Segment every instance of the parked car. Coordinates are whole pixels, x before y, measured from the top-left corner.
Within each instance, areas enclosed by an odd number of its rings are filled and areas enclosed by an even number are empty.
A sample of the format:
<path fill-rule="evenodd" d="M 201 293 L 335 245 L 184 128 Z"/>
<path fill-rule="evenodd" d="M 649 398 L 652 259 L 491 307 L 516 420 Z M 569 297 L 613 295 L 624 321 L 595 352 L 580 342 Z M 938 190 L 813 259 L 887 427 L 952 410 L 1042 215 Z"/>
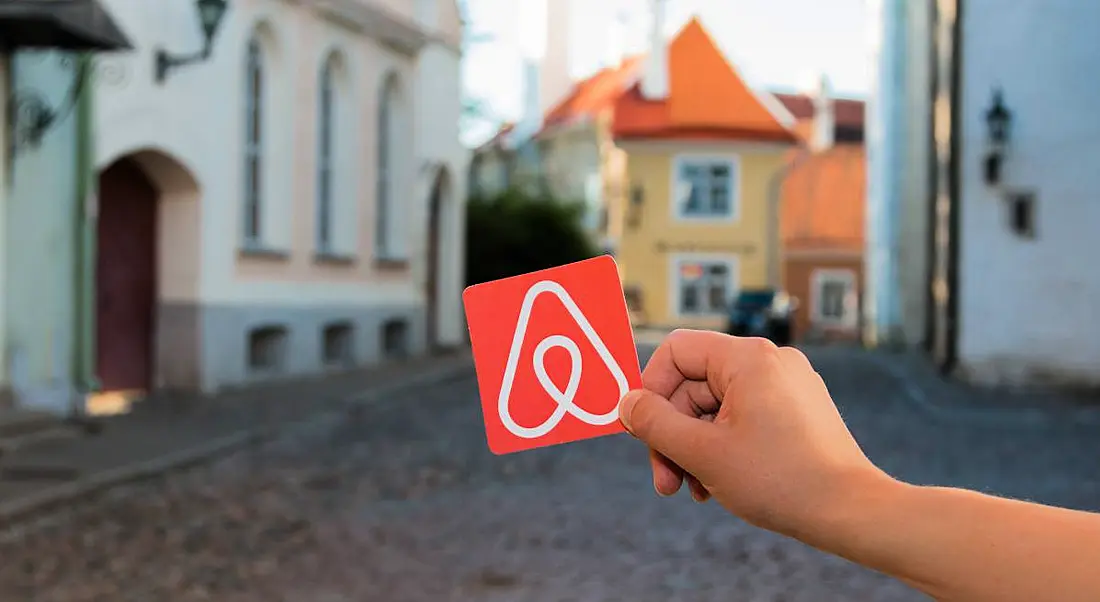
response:
<path fill-rule="evenodd" d="M 797 300 L 785 292 L 772 289 L 750 289 L 741 291 L 730 307 L 726 333 L 737 336 L 752 336 L 766 338 L 781 346 L 790 344 L 793 336 L 793 314 L 797 306 Z"/>

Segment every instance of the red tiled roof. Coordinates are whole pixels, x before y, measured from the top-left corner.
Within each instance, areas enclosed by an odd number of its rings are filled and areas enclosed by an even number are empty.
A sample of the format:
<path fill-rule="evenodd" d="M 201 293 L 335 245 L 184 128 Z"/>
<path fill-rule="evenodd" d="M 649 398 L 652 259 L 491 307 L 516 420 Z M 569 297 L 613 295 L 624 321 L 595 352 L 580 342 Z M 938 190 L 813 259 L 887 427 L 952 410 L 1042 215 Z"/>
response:
<path fill-rule="evenodd" d="M 739 76 L 697 18 L 693 18 L 675 37 L 669 47 L 669 93 L 666 99 L 652 100 L 643 97 L 637 84 L 619 98 L 615 105 L 613 128 L 615 138 L 690 138 L 758 140 L 794 142 L 798 139 L 774 117 Z"/>
<path fill-rule="evenodd" d="M 863 129 L 865 114 L 865 102 L 861 100 L 842 98 L 834 98 L 834 106 L 836 127 Z M 774 95 L 798 121 L 814 118 L 814 107 L 813 100 L 810 96 L 803 94 L 793 94 L 775 93 Z"/>
<path fill-rule="evenodd" d="M 579 118 L 594 117 L 604 110 L 611 109 L 618 98 L 637 76 L 643 63 L 643 56 L 627 57 L 618 67 L 603 69 L 590 77 L 575 84 L 569 94 L 548 111 L 544 119 L 544 128 L 567 123 Z"/>
<path fill-rule="evenodd" d="M 781 228 L 784 244 L 787 249 L 822 249 L 859 251 L 863 249 L 866 181 L 866 158 L 863 146 L 859 144 L 839 144 L 824 151 L 796 159 L 784 182 L 782 193 Z"/>

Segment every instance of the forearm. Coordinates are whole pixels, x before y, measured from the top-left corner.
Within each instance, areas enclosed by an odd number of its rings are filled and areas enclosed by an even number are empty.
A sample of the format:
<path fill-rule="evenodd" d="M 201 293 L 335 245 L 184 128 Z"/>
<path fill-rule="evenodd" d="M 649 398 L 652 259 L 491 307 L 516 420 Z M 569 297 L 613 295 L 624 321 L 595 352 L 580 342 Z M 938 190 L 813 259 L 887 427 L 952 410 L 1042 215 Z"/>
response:
<path fill-rule="evenodd" d="M 808 531 L 802 538 L 807 543 L 898 578 L 944 602 L 1031 602 L 1037 600 L 1057 600 L 1067 602 L 1100 600 L 1100 515 L 1003 499 L 957 489 L 911 486 L 894 481 L 876 480 L 874 484 L 859 488 L 848 500 L 840 501 L 826 510 L 820 528 Z"/>

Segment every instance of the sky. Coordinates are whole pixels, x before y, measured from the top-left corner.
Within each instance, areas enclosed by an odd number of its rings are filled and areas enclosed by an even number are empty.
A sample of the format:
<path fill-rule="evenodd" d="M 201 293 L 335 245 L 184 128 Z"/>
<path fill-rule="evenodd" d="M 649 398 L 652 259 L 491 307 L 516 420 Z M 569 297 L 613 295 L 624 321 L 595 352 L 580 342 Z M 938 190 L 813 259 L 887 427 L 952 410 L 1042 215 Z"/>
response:
<path fill-rule="evenodd" d="M 668 36 L 678 30 L 692 15 L 697 15 L 750 86 L 774 90 L 809 90 L 822 74 L 828 78 L 836 95 L 865 96 L 870 86 L 868 33 L 869 15 L 865 0 L 668 0 Z M 609 45 L 628 52 L 645 50 L 648 13 L 647 0 L 468 0 L 468 15 L 473 31 L 490 35 L 491 39 L 467 49 L 463 76 L 467 95 L 482 100 L 491 118 L 498 121 L 516 120 L 521 116 L 522 98 L 521 60 L 525 54 L 540 56 L 545 39 L 543 2 L 572 2 L 574 16 L 570 30 L 572 75 L 579 79 L 597 70 L 609 55 Z M 609 25 L 617 8 L 632 17 L 628 32 L 619 44 L 609 44 Z M 466 133 L 469 142 L 474 143 L 491 133 L 487 123 Z"/>

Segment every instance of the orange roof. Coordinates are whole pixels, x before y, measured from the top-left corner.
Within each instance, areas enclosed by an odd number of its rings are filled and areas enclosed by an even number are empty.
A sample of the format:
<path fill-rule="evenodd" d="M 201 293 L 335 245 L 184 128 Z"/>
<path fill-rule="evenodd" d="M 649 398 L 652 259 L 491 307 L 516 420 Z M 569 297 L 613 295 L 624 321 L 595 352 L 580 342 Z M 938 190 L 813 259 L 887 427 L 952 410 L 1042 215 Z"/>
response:
<path fill-rule="evenodd" d="M 677 138 L 732 139 L 797 142 L 795 135 L 781 124 L 747 86 L 707 32 L 698 18 L 693 18 L 674 38 L 669 47 L 669 93 L 666 99 L 652 100 L 644 98 L 638 84 L 619 97 L 615 107 L 613 130 L 616 138 Z"/>
<path fill-rule="evenodd" d="M 796 158 L 783 184 L 782 196 L 781 227 L 784 245 L 787 249 L 840 250 L 862 251 L 863 247 L 865 219 L 866 159 L 863 146 L 859 144 L 839 144 L 824 151 Z"/>
<path fill-rule="evenodd" d="M 544 128 L 571 122 L 577 119 L 594 117 L 604 110 L 611 109 L 617 99 L 638 74 L 643 63 L 643 56 L 627 57 L 618 67 L 605 68 L 588 78 L 575 84 L 568 95 L 549 110 L 544 119 Z"/>

